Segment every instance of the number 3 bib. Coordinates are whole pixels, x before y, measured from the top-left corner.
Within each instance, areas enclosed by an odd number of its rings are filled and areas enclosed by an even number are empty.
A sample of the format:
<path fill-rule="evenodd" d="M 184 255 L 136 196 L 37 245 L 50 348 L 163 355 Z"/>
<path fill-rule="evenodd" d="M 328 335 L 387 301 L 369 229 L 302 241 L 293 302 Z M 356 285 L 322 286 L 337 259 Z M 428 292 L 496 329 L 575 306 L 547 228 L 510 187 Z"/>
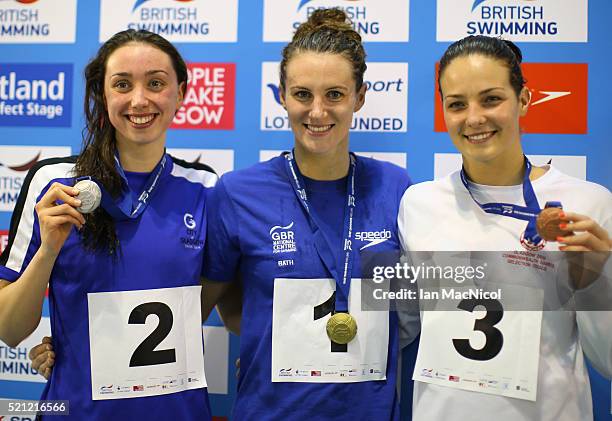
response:
<path fill-rule="evenodd" d="M 174 288 L 117 292 L 88 293 L 89 328 L 92 400 L 116 399 L 160 395 L 192 389 L 207 387 L 204 372 L 201 314 L 200 309 L 200 285 Z"/>
<path fill-rule="evenodd" d="M 413 376 L 413 380 L 454 388 L 535 401 L 536 399 L 542 311 L 504 311 L 501 301 L 493 299 L 456 299 L 456 311 L 422 311 L 422 328 L 418 354 Z M 544 291 L 526 287 L 512 286 L 512 295 L 525 302 L 526 308 L 541 308 Z M 467 288 L 453 288 L 458 292 L 463 291 L 468 292 Z M 510 288 L 505 288 L 503 292 L 508 293 Z M 444 306 L 450 305 L 448 300 Z"/>
<path fill-rule="evenodd" d="M 345 345 L 333 343 L 326 334 L 326 325 L 332 314 L 334 308 L 336 283 L 334 279 L 276 279 L 274 285 L 272 338 L 272 368 L 271 377 L 273 382 L 343 383 L 386 379 L 387 360 L 389 336 L 389 312 L 375 311 L 362 312 L 360 308 L 361 298 L 361 279 L 352 279 L 348 300 L 348 311 L 355 318 L 358 330 L 355 338 Z"/>

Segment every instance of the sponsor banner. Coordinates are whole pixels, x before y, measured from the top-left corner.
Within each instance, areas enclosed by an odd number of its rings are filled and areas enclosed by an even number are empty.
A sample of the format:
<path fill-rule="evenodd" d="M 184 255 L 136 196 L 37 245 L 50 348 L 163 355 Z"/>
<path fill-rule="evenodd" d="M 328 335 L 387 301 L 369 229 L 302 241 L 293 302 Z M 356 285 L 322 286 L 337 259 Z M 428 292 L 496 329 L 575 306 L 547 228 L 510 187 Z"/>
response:
<path fill-rule="evenodd" d="M 531 162 L 538 167 L 549 163 L 562 172 L 569 175 L 586 181 L 586 167 L 587 161 L 586 156 L 547 155 L 527 155 Z M 434 157 L 434 179 L 442 178 L 451 173 L 460 170 L 462 165 L 462 158 L 461 154 L 455 153 L 436 153 Z"/>
<path fill-rule="evenodd" d="M 73 64 L 48 64 L 0 63 L 0 126 L 67 127 L 71 125 L 72 86 L 73 72 Z"/>
<path fill-rule="evenodd" d="M 9 235 L 9 231 L 7 230 L 0 230 L 0 254 L 2 254 L 2 253 L 7 246 L 8 244 Z"/>
<path fill-rule="evenodd" d="M 440 42 L 452 42 L 469 35 L 485 35 L 523 42 L 588 42 L 588 0 L 437 0 L 437 31 L 436 40 Z"/>
<path fill-rule="evenodd" d="M 237 42 L 237 34 L 238 0 L 224 0 L 222 8 L 215 0 L 100 0 L 100 28 L 99 41 L 104 42 L 117 32 L 127 29 L 143 29 L 157 33 L 172 42 Z"/>
<path fill-rule="evenodd" d="M 219 394 L 228 394 L 229 347 L 229 334 L 225 327 L 213 326 L 203 326 L 204 344 L 204 361 L 207 383 L 208 393 Z"/>
<path fill-rule="evenodd" d="M 363 79 L 367 89 L 365 103 L 360 111 L 354 114 L 350 130 L 357 132 L 407 132 L 408 80 L 408 63 L 394 63 L 370 62 Z M 261 130 L 277 131 L 281 130 L 290 131 L 290 124 L 286 112 L 282 106 L 280 100 L 278 67 L 280 63 L 274 62 L 262 62 L 261 112 Z"/>
<path fill-rule="evenodd" d="M 166 152 L 177 158 L 193 163 L 201 163 L 212 167 L 219 176 L 234 169 L 234 150 L 214 149 L 195 149 L 173 148 L 168 148 Z"/>
<path fill-rule="evenodd" d="M 407 157 L 405 153 L 385 152 L 355 152 L 357 155 L 376 159 L 378 160 L 390 162 L 403 168 L 407 168 Z M 280 155 L 284 151 L 278 150 L 260 150 L 259 161 L 261 162 L 266 161 Z"/>
<path fill-rule="evenodd" d="M 188 83 L 186 93 L 181 107 L 177 112 L 171 128 L 176 129 L 223 129 L 230 130 L 234 128 L 235 93 L 235 80 L 236 68 L 234 63 L 188 63 Z"/>
<path fill-rule="evenodd" d="M 520 124 L 522 132 L 527 133 L 572 134 L 587 134 L 587 101 L 588 79 L 588 65 L 583 63 L 522 63 L 523 73 L 532 96 L 531 103 L 527 115 L 521 119 Z M 441 100 L 436 81 L 435 88 L 435 106 L 434 127 L 435 131 L 440 132 L 446 131 L 444 120 Z"/>
<path fill-rule="evenodd" d="M 0 211 L 6 211 L 11 212 L 15 206 L 21 187 L 29 169 L 33 167 L 37 162 L 45 158 L 67 156 L 71 155 L 71 147 L 17 146 L 0 145 Z"/>
<path fill-rule="evenodd" d="M 0 380 L 7 380 L 28 382 L 45 383 L 47 380 L 31 367 L 31 363 L 28 357 L 28 354 L 31 348 L 39 344 L 44 336 L 51 336 L 50 321 L 49 317 L 42 317 L 37 329 L 17 347 L 11 348 L 0 340 Z"/>
<path fill-rule="evenodd" d="M 264 0 L 263 42 L 287 42 L 291 40 L 292 36 L 299 24 L 307 20 L 310 15 L 317 9 L 335 7 L 344 10 L 353 24 L 354 29 L 361 35 L 363 40 L 367 42 L 407 42 L 409 38 L 409 0 L 387 0 L 383 1 L 375 0 Z"/>
<path fill-rule="evenodd" d="M 74 43 L 76 31 L 76 18 L 77 0 L 5 0 L 0 2 L 0 44 L 45 43 Z"/>

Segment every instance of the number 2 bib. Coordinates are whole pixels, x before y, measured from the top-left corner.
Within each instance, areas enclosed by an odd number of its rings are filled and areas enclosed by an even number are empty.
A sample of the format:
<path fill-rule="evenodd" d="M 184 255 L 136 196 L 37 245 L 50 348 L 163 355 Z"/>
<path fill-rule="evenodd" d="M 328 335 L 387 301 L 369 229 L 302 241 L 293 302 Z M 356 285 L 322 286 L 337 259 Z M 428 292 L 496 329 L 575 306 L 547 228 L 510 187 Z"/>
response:
<path fill-rule="evenodd" d="M 358 330 L 355 338 L 347 344 L 342 345 L 331 342 L 326 333 L 326 325 L 334 310 L 336 283 L 334 279 L 275 279 L 274 288 L 272 338 L 272 368 L 271 377 L 273 382 L 344 383 L 386 379 L 386 375 L 389 335 L 389 313 L 384 311 L 374 311 L 362 312 L 360 308 L 361 298 L 361 279 L 352 279 L 348 302 L 349 313 L 356 319 Z"/>
<path fill-rule="evenodd" d="M 88 302 L 92 400 L 128 398 L 161 395 L 192 389 L 206 387 L 204 371 L 201 312 L 199 311 L 201 286 L 132 291 L 95 293 L 88 293 Z"/>
<path fill-rule="evenodd" d="M 413 376 L 413 380 L 454 388 L 535 401 L 536 399 L 541 330 L 542 311 L 504 311 L 502 304 L 496 299 L 456 299 L 457 311 L 422 311 L 422 328 L 417 359 Z M 526 287 L 512 286 L 513 294 L 528 303 L 525 308 L 541 308 L 544 291 Z M 459 292 L 467 288 L 454 288 Z"/>

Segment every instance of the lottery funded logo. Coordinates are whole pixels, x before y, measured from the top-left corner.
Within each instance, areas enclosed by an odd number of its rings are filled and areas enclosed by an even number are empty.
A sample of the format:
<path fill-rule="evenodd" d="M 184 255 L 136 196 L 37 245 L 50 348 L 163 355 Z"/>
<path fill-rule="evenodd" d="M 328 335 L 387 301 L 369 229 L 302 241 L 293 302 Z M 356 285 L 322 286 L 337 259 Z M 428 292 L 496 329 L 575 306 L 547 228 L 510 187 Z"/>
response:
<path fill-rule="evenodd" d="M 366 87 L 366 100 L 364 106 L 354 115 L 351 127 L 351 131 L 372 132 L 407 132 L 408 63 L 392 63 L 370 62 L 364 77 L 364 83 Z M 291 129 L 287 113 L 281 104 L 278 77 L 279 62 L 262 62 L 261 110 L 261 119 L 260 124 L 261 130 L 278 131 L 287 131 Z"/>
<path fill-rule="evenodd" d="M 523 63 L 521 66 L 531 94 L 531 103 L 526 116 L 520 119 L 521 130 L 526 133 L 573 134 L 587 134 L 588 65 L 584 63 Z M 435 93 L 435 105 L 434 128 L 436 132 L 446 132 L 446 127 L 444 121 L 442 105 L 436 82 Z"/>
<path fill-rule="evenodd" d="M 74 43 L 76 30 L 76 14 L 77 0 L 55 0 L 51 1 L 39 0 L 2 0 L 0 4 L 0 44 L 41 43 Z"/>
<path fill-rule="evenodd" d="M 171 128 L 178 129 L 224 129 L 228 130 L 234 128 L 235 90 L 235 63 L 189 63 L 188 68 L 188 81 L 187 88 L 183 102 L 174 119 Z"/>
<path fill-rule="evenodd" d="M 72 90 L 73 68 L 72 64 L 36 64 L 14 63 L 0 63 L 0 126 L 70 127 L 71 123 Z"/>
<path fill-rule="evenodd" d="M 279 225 L 274 226 L 271 228 L 269 233 L 272 240 L 273 250 L 273 254 L 296 252 L 297 250 L 294 231 L 291 229 L 295 223 L 291 221 L 291 223 L 285 226 Z"/>
<path fill-rule="evenodd" d="M 100 28 L 99 41 L 104 42 L 117 32 L 127 29 L 142 29 L 157 33 L 172 42 L 237 42 L 237 34 L 238 0 L 223 0 L 222 8 L 215 0 L 100 0 Z"/>
<path fill-rule="evenodd" d="M 70 147 L 17 146 L 0 145 L 0 211 L 5 211 L 12 212 L 15 205 L 24 180 L 29 170 L 39 161 L 46 158 L 55 157 L 68 156 L 72 153 Z"/>
<path fill-rule="evenodd" d="M 263 42 L 288 42 L 299 25 L 306 20 L 316 10 L 322 8 L 339 8 L 345 11 L 352 23 L 354 28 L 366 42 L 407 42 L 409 35 L 409 0 L 387 0 L 383 1 L 371 0 L 264 0 Z"/>
<path fill-rule="evenodd" d="M 588 2 L 583 0 L 437 0 L 437 42 L 452 42 L 469 35 L 484 35 L 524 42 L 588 42 Z"/>

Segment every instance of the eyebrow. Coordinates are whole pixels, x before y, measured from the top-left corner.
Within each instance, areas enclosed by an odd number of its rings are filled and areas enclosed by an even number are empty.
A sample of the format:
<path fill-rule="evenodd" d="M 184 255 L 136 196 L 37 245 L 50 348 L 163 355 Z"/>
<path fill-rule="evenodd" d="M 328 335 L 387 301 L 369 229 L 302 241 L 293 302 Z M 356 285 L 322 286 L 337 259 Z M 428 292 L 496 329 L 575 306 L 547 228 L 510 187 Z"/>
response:
<path fill-rule="evenodd" d="M 169 73 L 164 70 L 159 69 L 157 70 L 152 70 L 145 72 L 145 75 L 150 75 L 154 74 L 161 73 L 168 75 L 168 74 Z M 120 76 L 120 77 L 131 76 L 131 73 L 127 72 L 119 72 L 111 75 L 111 77 Z"/>
<path fill-rule="evenodd" d="M 326 91 L 333 90 L 341 89 L 342 90 L 348 90 L 349 88 L 345 86 L 337 85 L 339 86 L 334 86 L 325 88 Z M 297 86 L 289 86 L 290 89 L 301 89 L 310 90 L 312 89 L 299 85 L 295 85 Z"/>
<path fill-rule="evenodd" d="M 486 89 L 478 93 L 480 95 L 482 95 L 498 89 L 503 89 L 503 87 L 495 87 L 487 89 Z M 465 95 L 457 94 L 448 94 L 450 95 L 446 95 L 445 98 L 460 98 L 464 96 Z"/>

